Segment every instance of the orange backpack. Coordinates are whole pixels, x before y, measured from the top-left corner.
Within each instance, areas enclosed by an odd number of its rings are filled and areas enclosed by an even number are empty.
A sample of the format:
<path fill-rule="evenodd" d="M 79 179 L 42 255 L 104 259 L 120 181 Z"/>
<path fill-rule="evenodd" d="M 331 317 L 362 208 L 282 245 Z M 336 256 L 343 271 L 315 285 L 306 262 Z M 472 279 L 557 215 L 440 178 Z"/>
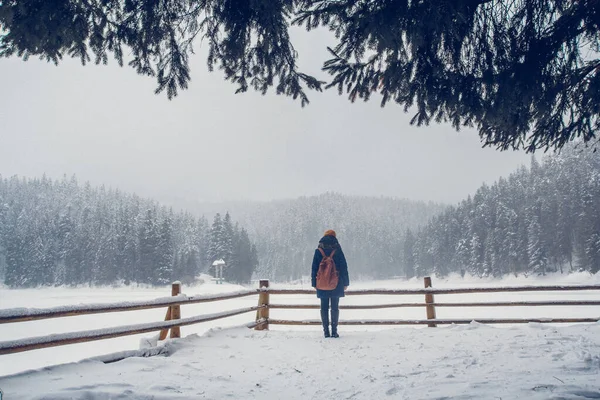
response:
<path fill-rule="evenodd" d="M 334 249 L 330 255 L 331 256 L 326 256 L 323 250 L 321 248 L 317 249 L 320 251 L 323 257 L 319 265 L 319 267 L 316 280 L 317 280 L 316 288 L 322 290 L 333 290 L 337 287 L 339 279 L 339 274 L 336 268 L 333 258 L 335 251 Z"/>

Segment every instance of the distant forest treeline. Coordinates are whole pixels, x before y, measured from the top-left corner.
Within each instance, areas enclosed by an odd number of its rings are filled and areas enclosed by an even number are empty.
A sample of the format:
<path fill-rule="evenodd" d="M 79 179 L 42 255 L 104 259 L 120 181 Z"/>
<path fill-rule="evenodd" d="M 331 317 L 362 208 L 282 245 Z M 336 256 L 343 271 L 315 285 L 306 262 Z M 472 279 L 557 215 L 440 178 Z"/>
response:
<path fill-rule="evenodd" d="M 0 179 L 0 281 L 10 286 L 137 283 L 163 284 L 173 280 L 193 281 L 199 272 L 206 272 L 213 261 L 222 257 L 227 263 L 225 279 L 243 284 L 253 277 L 291 282 L 309 274 L 313 253 L 319 239 L 326 229 L 336 230 L 348 261 L 351 277 L 367 279 L 432 274 L 443 276 L 452 272 L 467 273 L 478 276 L 501 276 L 507 274 L 543 274 L 553 271 L 587 270 L 594 273 L 600 271 L 600 155 L 587 149 L 569 148 L 540 162 L 533 158 L 529 169 L 524 167 L 491 186 L 484 185 L 473 195 L 454 207 L 400 199 L 350 196 L 333 193 L 265 203 L 232 203 L 221 206 L 225 214 L 208 215 L 198 218 L 190 213 L 176 212 L 153 201 L 120 192 L 78 184 L 76 179 Z M 227 211 L 231 211 L 239 223 L 234 223 Z"/>
<path fill-rule="evenodd" d="M 442 276 L 452 272 L 469 273 L 476 276 L 501 276 L 507 274 L 543 274 L 555 271 L 585 270 L 596 274 L 600 269 L 600 154 L 585 147 L 563 149 L 561 154 L 546 157 L 541 164 L 533 158 L 529 169 L 522 167 L 506 179 L 502 178 L 492 186 L 483 185 L 476 193 L 455 207 L 451 207 L 417 231 L 408 230 L 404 248 L 404 267 L 408 276 L 435 273 Z"/>
<path fill-rule="evenodd" d="M 403 254 L 404 239 L 407 228 L 416 229 L 426 223 L 430 218 L 444 210 L 444 205 L 384 197 L 351 196 L 334 193 L 326 193 L 318 196 L 303 197 L 293 200 L 280 200 L 263 203 L 246 204 L 234 203 L 226 206 L 235 215 L 240 224 L 247 228 L 257 247 L 260 261 L 256 276 L 279 281 L 293 281 L 309 275 L 314 251 L 324 231 L 328 229 L 335 229 L 349 264 L 351 278 L 371 279 L 404 275 Z"/>
<path fill-rule="evenodd" d="M 256 250 L 246 231 L 233 223 L 228 213 L 224 218 L 217 214 L 211 226 L 204 217 L 197 218 L 188 213 L 177 213 L 150 200 L 103 188 L 93 189 L 88 182 L 81 187 L 75 178 L 54 181 L 45 177 L 38 179 L 21 179 L 14 177 L 7 179 L 0 178 L 0 281 L 11 287 L 28 287 L 42 285 L 110 284 L 135 282 L 153 284 L 163 284 L 174 280 L 193 281 L 200 272 L 207 271 L 212 260 L 223 258 L 229 265 L 225 272 L 227 280 L 235 282 L 248 282 L 257 263 Z"/>

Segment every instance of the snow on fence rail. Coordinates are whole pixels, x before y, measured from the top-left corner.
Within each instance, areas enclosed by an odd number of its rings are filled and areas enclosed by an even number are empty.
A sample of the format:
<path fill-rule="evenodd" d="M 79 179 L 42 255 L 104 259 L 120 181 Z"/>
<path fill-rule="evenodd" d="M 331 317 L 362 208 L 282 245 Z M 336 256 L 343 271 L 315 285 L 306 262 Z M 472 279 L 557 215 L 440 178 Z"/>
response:
<path fill-rule="evenodd" d="M 475 322 L 483 324 L 509 324 L 528 323 L 532 322 L 537 323 L 585 323 L 583 322 L 593 323 L 598 322 L 599 318 L 532 318 L 494 319 L 488 318 L 466 319 L 427 319 L 421 320 L 417 319 L 409 320 L 353 320 L 339 321 L 339 325 L 430 325 L 434 322 L 436 325 L 451 324 L 469 324 Z M 269 319 L 268 323 L 275 325 L 300 325 L 304 326 L 315 325 L 321 325 L 321 320 L 289 320 Z"/>
<path fill-rule="evenodd" d="M 51 335 L 0 342 L 0 355 L 37 349 L 118 337 L 156 331 L 160 331 L 159 340 L 165 340 L 170 329 L 170 338 L 180 338 L 180 326 L 210 321 L 256 311 L 256 320 L 246 325 L 249 329 L 268 330 L 270 325 L 321 325 L 320 320 L 293 320 L 273 319 L 269 317 L 269 309 L 318 309 L 319 305 L 309 304 L 270 304 L 270 295 L 289 294 L 315 294 L 314 290 L 269 289 L 269 280 L 260 280 L 258 290 L 239 291 L 227 294 L 206 296 L 188 296 L 181 294 L 181 282 L 173 283 L 171 297 L 147 301 L 78 305 L 41 309 L 21 308 L 0 310 L 0 324 L 91 314 L 128 311 L 167 307 L 165 321 L 78 332 Z M 458 294 L 504 292 L 577 291 L 600 291 L 600 285 L 560 286 L 485 287 L 473 288 L 433 289 L 430 277 L 424 277 L 425 288 L 397 290 L 382 289 L 374 290 L 349 290 L 346 295 L 424 295 L 425 303 L 406 303 L 340 306 L 340 308 L 360 310 L 411 307 L 425 307 L 427 319 L 397 320 L 352 320 L 340 321 L 339 325 L 426 325 L 433 327 L 443 324 L 467 324 L 474 321 L 486 324 L 510 324 L 536 322 L 541 323 L 574 323 L 597 322 L 600 318 L 539 318 L 509 319 L 478 318 L 474 319 L 436 319 L 436 307 L 495 307 L 518 306 L 600 306 L 600 300 L 523 301 L 507 302 L 435 303 L 434 294 Z M 213 314 L 181 318 L 180 305 L 226 300 L 258 294 L 258 306 L 244 308 Z"/>
<path fill-rule="evenodd" d="M 216 320 L 258 310 L 262 307 L 253 306 L 236 310 L 212 314 L 196 316 L 182 319 L 122 326 L 111 328 L 66 333 L 1 342 L 0 343 L 0 355 L 8 354 L 30 350 L 99 340 L 164 330 L 171 329 L 177 327 L 189 325 Z M 254 322 L 249 327 L 255 327 Z"/>
<path fill-rule="evenodd" d="M 437 294 L 441 295 L 452 294 L 486 293 L 503 292 L 529 292 L 552 291 L 583 291 L 596 290 L 600 291 L 600 285 L 556 285 L 552 286 L 521 286 L 515 287 L 511 286 L 501 287 L 454 288 L 438 289 L 432 287 L 420 289 L 376 289 L 354 290 L 349 290 L 344 293 L 347 295 L 414 295 Z M 315 290 L 303 289 L 261 289 L 267 291 L 271 294 L 314 294 Z"/>
<path fill-rule="evenodd" d="M 494 307 L 517 306 L 581 306 L 585 305 L 596 306 L 600 306 L 600 301 L 574 300 L 576 301 L 538 301 L 494 302 L 456 303 L 435 303 L 435 307 Z M 340 309 L 356 310 L 373 309 L 398 308 L 415 308 L 427 306 L 427 303 L 389 303 L 391 304 L 369 305 L 339 305 Z M 297 305 L 281 304 L 269 304 L 269 309 L 319 309 L 321 305 L 311 304 Z"/>
<path fill-rule="evenodd" d="M 160 298 L 147 301 L 124 302 L 97 304 L 88 304 L 64 306 L 40 309 L 34 308 L 17 308 L 0 310 L 0 324 L 28 321 L 71 316 L 116 312 L 141 310 L 168 307 L 178 305 L 201 303 L 218 301 L 256 295 L 256 290 L 245 290 L 221 295 L 193 296 L 188 296 L 181 294 L 171 297 Z"/>

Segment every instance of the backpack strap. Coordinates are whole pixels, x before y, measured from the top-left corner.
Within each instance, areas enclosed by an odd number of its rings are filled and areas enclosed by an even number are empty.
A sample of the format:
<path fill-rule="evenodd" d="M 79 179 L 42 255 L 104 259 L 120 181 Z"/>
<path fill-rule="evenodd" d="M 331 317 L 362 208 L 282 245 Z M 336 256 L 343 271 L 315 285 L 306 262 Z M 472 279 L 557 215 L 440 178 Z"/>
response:
<path fill-rule="evenodd" d="M 334 255 L 336 250 L 334 249 L 329 256 L 325 256 L 327 255 L 325 254 L 323 249 L 322 248 L 318 248 L 318 249 L 322 255 L 324 259 L 325 258 L 328 257 L 332 258 Z"/>

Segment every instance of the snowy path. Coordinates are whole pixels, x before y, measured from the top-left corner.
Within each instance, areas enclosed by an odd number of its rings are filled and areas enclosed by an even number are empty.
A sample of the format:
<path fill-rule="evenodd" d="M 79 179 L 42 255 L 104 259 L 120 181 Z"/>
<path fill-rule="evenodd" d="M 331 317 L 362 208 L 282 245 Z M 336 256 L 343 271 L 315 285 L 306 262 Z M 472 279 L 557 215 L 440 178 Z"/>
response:
<path fill-rule="evenodd" d="M 238 328 L 211 331 L 202 337 L 194 335 L 168 344 L 168 357 L 132 358 L 109 364 L 88 360 L 0 378 L 0 385 L 6 399 L 196 399 L 386 399 L 600 399 L 600 324 L 557 327 L 537 324 L 509 327 L 495 327 L 472 324 L 467 326 L 393 329 L 375 332 L 343 332 L 340 339 L 324 339 L 315 331 L 279 331 L 261 332 Z"/>

